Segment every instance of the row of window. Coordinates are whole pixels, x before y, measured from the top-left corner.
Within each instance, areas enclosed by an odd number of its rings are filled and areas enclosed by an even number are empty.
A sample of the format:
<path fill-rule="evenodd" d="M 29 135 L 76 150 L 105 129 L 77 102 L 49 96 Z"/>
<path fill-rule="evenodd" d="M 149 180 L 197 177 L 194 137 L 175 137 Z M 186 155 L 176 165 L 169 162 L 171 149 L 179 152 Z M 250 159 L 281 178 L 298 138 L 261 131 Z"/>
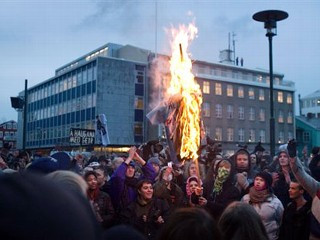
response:
<path fill-rule="evenodd" d="M 141 143 L 144 141 L 143 136 L 143 130 L 144 110 L 144 97 L 143 99 L 144 93 L 144 87 L 145 71 L 145 67 L 140 65 L 136 65 L 135 74 L 136 75 L 135 82 L 135 89 L 134 110 L 134 130 L 133 128 L 134 134 L 134 141 L 137 143 Z"/>
<path fill-rule="evenodd" d="M 82 97 L 82 96 L 94 94 L 96 91 L 96 81 L 92 81 L 90 82 L 82 85 L 75 88 L 70 89 L 43 99 L 39 100 L 33 102 L 28 104 L 28 112 L 41 109 L 44 108 L 57 104 L 61 103 L 78 98 Z"/>
<path fill-rule="evenodd" d="M 315 98 L 317 99 L 313 99 L 303 100 L 302 103 L 302 107 L 306 108 L 309 107 L 313 107 L 320 106 L 320 98 Z"/>
<path fill-rule="evenodd" d="M 226 96 L 231 97 L 235 96 L 234 95 L 235 86 L 230 84 L 227 84 L 226 91 Z M 222 84 L 220 83 L 215 83 L 214 86 L 214 91 L 215 95 L 223 95 Z M 210 82 L 208 81 L 203 81 L 203 86 L 202 90 L 204 94 L 210 94 L 211 91 L 210 86 Z M 243 86 L 238 86 L 237 89 L 237 95 L 240 99 L 245 97 L 245 90 Z M 261 101 L 265 101 L 265 89 L 258 89 L 258 95 L 257 99 Z M 256 97 L 255 89 L 251 87 L 248 90 L 248 98 L 253 100 L 257 98 Z M 284 94 L 282 91 L 278 91 L 277 94 L 277 100 L 280 104 L 284 102 Z M 288 104 L 292 104 L 292 95 L 291 93 L 287 93 L 286 97 L 286 103 Z"/>
<path fill-rule="evenodd" d="M 17 132 L 15 131 L 10 132 L 8 131 L 3 131 L 5 132 L 1 131 L 0 132 L 0 138 L 6 137 L 7 136 L 16 137 L 17 136 Z"/>
<path fill-rule="evenodd" d="M 74 71 L 61 76 L 37 88 L 31 90 L 28 94 L 28 101 L 29 103 L 37 101 L 68 90 L 82 85 L 97 79 L 97 69 L 96 64 L 97 63 L 93 62 Z"/>
<path fill-rule="evenodd" d="M 38 128 L 34 130 L 28 132 L 27 139 L 27 143 L 28 141 L 30 145 L 32 141 L 38 141 L 38 143 L 46 144 L 46 140 L 51 139 L 57 139 L 59 142 L 61 137 L 62 138 L 69 137 L 71 128 L 73 128 L 94 129 L 94 121 L 90 120 L 91 121 L 85 121 L 80 123 L 74 124 L 69 124 L 57 127 L 43 128 Z"/>
<path fill-rule="evenodd" d="M 15 122 L 8 122 L 8 123 L 0 125 L 0 130 L 1 128 L 4 129 L 17 129 L 17 123 Z"/>
<path fill-rule="evenodd" d="M 233 71 L 230 69 L 227 70 L 223 69 L 215 68 L 211 68 L 208 66 L 203 66 L 195 65 L 194 70 L 195 73 L 202 74 L 212 75 L 221 77 L 237 79 L 247 80 L 255 82 L 264 83 L 269 83 L 270 81 L 270 77 L 268 76 L 263 76 L 260 74 L 254 74 L 250 72 L 246 73 L 248 72 Z M 278 77 L 274 77 L 274 84 L 279 85 L 282 83 L 280 78 Z"/>
<path fill-rule="evenodd" d="M 266 132 L 263 128 L 258 131 L 258 140 L 256 137 L 256 130 L 254 129 L 250 129 L 246 134 L 245 129 L 242 128 L 238 129 L 237 135 L 235 136 L 235 129 L 230 127 L 226 129 L 226 133 L 224 137 L 223 134 L 223 130 L 221 127 L 217 127 L 216 129 L 215 127 L 214 137 L 216 141 L 225 141 L 234 142 L 232 141 L 241 142 L 253 142 L 260 141 L 263 143 L 267 142 L 266 141 Z M 278 136 L 278 143 L 280 144 L 285 142 L 286 141 L 284 132 L 283 131 L 279 131 Z M 209 127 L 206 127 L 205 130 L 207 135 L 210 136 L 212 135 Z M 293 137 L 293 133 L 289 131 L 287 137 L 287 139 L 292 139 Z"/>
<path fill-rule="evenodd" d="M 94 120 L 95 118 L 95 108 L 93 107 L 94 108 L 90 108 L 79 111 L 69 113 L 57 116 L 55 116 L 48 118 L 27 123 L 27 131 L 32 131 L 38 129 L 47 128 L 52 127 L 63 126 L 67 124 L 72 124 L 87 121 Z"/>
<path fill-rule="evenodd" d="M 28 113 L 28 122 L 30 122 L 44 119 L 52 117 L 69 113 L 84 110 L 88 108 L 91 108 L 96 106 L 96 94 L 92 94 L 74 99 L 51 106 L 43 108 L 38 110 L 32 111 Z"/>
<path fill-rule="evenodd" d="M 206 117 L 211 117 L 211 111 L 210 113 L 211 105 L 211 104 L 207 102 L 202 103 L 202 108 L 203 116 Z M 233 119 L 235 118 L 234 113 L 235 113 L 234 106 L 232 105 L 227 105 L 226 108 L 226 118 L 229 119 Z M 215 107 L 215 117 L 218 118 L 223 118 L 223 106 L 220 104 L 216 104 Z M 257 120 L 256 119 L 256 109 L 253 107 L 249 107 L 248 110 L 248 120 L 253 121 Z M 237 118 L 240 120 L 245 120 L 245 107 L 239 105 L 237 113 L 238 114 Z M 258 120 L 264 122 L 266 119 L 266 111 L 264 108 L 260 108 L 258 114 Z M 279 110 L 277 116 L 279 124 L 280 123 L 284 123 L 285 121 L 285 117 L 284 112 L 283 110 Z M 286 118 L 286 122 L 290 124 L 294 123 L 293 122 L 293 113 L 292 111 L 288 111 Z"/>

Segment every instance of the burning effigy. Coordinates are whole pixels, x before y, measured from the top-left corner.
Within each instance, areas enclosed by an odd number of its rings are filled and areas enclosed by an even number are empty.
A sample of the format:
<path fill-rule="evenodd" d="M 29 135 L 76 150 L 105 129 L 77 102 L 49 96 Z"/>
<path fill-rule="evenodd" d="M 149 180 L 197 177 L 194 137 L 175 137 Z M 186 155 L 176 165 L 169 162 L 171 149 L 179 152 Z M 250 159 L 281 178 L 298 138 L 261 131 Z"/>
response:
<path fill-rule="evenodd" d="M 192 70 L 192 63 L 188 49 L 189 44 L 193 40 L 197 33 L 197 29 L 193 23 L 186 26 L 182 25 L 177 29 L 171 29 L 172 40 L 171 44 L 172 54 L 170 60 L 170 71 L 171 77 L 169 85 L 166 90 L 167 96 L 160 104 L 147 115 L 152 124 L 165 124 L 167 142 L 169 146 L 171 160 L 177 164 L 187 160 L 197 160 L 200 141 L 201 120 L 200 120 L 202 97 L 200 86 L 195 80 Z"/>

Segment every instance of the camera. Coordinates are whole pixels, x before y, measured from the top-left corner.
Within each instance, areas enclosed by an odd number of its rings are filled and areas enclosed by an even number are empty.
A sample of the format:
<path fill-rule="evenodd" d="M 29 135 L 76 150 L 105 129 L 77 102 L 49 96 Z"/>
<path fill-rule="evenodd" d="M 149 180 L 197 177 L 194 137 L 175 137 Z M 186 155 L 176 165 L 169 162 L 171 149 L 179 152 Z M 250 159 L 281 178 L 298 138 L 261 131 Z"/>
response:
<path fill-rule="evenodd" d="M 191 194 L 191 203 L 195 204 L 199 204 L 199 201 L 200 197 L 198 194 L 197 196 L 195 192 Z"/>
<path fill-rule="evenodd" d="M 287 147 L 288 153 L 291 158 L 297 157 L 296 156 L 296 141 L 293 139 L 291 139 L 288 144 Z"/>

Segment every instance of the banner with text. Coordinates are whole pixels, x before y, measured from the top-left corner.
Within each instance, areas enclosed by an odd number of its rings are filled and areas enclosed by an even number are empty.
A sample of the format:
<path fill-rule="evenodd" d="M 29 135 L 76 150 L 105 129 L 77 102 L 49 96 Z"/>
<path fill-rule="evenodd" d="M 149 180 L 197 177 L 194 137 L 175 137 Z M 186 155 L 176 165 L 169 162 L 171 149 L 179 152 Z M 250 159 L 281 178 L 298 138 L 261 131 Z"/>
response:
<path fill-rule="evenodd" d="M 93 145 L 95 141 L 95 130 L 88 129 L 70 128 L 70 130 L 69 141 L 71 145 Z"/>

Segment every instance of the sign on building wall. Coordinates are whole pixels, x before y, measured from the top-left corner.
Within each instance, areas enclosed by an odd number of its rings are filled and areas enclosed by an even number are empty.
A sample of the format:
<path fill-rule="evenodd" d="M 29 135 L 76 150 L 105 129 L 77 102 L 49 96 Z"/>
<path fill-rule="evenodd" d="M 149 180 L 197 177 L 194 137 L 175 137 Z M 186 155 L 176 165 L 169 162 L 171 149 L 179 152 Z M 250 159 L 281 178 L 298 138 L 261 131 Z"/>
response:
<path fill-rule="evenodd" d="M 70 130 L 69 141 L 71 145 L 82 145 L 80 146 L 87 145 L 93 145 L 95 140 L 95 130 L 84 129 L 74 128 L 70 128 Z"/>

